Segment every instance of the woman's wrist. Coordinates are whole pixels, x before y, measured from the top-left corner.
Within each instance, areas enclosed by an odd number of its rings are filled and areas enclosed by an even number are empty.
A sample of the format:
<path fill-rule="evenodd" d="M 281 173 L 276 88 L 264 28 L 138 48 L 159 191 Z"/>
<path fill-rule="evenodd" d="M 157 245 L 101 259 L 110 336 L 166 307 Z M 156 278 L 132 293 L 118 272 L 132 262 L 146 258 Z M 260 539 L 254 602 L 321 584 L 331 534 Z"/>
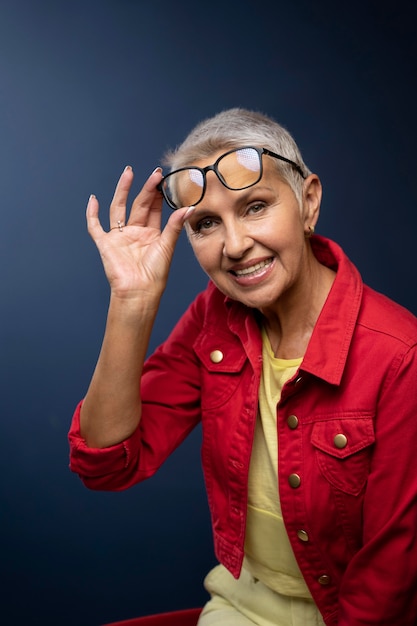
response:
<path fill-rule="evenodd" d="M 142 319 L 154 319 L 158 311 L 161 295 L 151 294 L 144 292 L 139 292 L 123 294 L 111 292 L 109 307 L 109 314 L 119 316 L 128 319 L 132 318 L 137 322 Z"/>

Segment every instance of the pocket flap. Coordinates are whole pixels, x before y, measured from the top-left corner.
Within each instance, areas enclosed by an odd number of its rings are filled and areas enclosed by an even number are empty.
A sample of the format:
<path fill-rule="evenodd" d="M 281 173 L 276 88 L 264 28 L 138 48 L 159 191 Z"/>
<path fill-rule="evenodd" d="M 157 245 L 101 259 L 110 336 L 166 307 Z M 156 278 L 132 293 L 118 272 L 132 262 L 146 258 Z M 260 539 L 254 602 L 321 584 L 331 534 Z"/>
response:
<path fill-rule="evenodd" d="M 314 446 L 320 450 L 334 457 L 341 458 L 346 458 L 355 453 L 373 444 L 375 439 L 373 420 L 371 415 L 363 416 L 364 415 L 353 418 L 347 417 L 340 417 L 319 422 L 314 424 L 311 441 Z"/>
<path fill-rule="evenodd" d="M 193 346 L 196 354 L 207 370 L 211 372 L 228 373 L 239 373 L 242 369 L 244 363 L 247 357 L 242 345 L 238 339 L 230 335 L 224 336 L 219 334 L 201 332 Z"/>

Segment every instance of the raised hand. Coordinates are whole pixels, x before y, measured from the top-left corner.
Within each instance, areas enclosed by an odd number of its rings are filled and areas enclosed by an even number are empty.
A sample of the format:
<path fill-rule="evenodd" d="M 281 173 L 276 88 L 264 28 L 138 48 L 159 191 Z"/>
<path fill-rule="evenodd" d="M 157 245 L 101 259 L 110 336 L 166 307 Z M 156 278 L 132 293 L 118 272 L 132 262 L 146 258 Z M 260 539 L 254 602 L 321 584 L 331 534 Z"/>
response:
<path fill-rule="evenodd" d="M 162 172 L 159 167 L 152 173 L 133 202 L 129 216 L 127 210 L 127 202 L 134 176 L 131 167 L 127 166 L 119 179 L 110 208 L 110 229 L 107 233 L 103 228 L 99 218 L 99 204 L 95 196 L 90 197 L 86 211 L 88 231 L 100 252 L 105 272 L 111 287 L 112 295 L 120 298 L 153 297 L 159 298 L 165 287 L 169 269 L 176 243 L 189 210 L 186 208 L 173 211 L 165 227 L 161 230 L 162 214 L 162 195 L 156 188 L 162 177 Z"/>
<path fill-rule="evenodd" d="M 175 246 L 187 215 L 192 209 L 183 208 L 172 213 L 165 227 L 161 230 L 162 212 L 162 196 L 156 188 L 162 177 L 161 169 L 157 168 L 148 179 L 133 203 L 128 216 L 126 204 L 133 179 L 132 168 L 126 167 L 120 178 L 110 208 L 110 230 L 106 232 L 100 223 L 98 202 L 94 195 L 90 197 L 87 208 L 87 220 L 88 230 L 99 250 L 111 289 L 111 295 L 105 333 L 98 361 L 80 413 L 80 432 L 91 447 L 105 447 L 122 441 L 134 431 L 139 421 L 141 413 L 140 387 L 138 383 L 140 379 L 149 339 L 162 292 L 165 286 Z"/>

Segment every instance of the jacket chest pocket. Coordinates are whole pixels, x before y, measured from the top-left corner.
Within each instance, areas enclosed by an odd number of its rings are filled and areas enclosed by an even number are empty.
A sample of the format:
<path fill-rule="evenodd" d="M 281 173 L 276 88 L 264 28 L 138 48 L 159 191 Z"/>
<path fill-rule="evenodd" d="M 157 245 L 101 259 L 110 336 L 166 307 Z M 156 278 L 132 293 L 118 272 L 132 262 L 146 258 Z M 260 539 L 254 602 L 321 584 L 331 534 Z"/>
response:
<path fill-rule="evenodd" d="M 202 332 L 197 339 L 193 347 L 196 354 L 201 364 L 201 386 L 202 392 L 201 397 L 202 409 L 212 409 L 222 405 L 232 397 L 242 381 L 242 373 L 247 357 L 242 345 L 238 339 L 229 335 L 222 337 L 221 333 Z"/>
<path fill-rule="evenodd" d="M 315 450 L 316 459 L 321 473 L 332 486 L 346 493 L 356 496 L 362 491 L 366 483 L 370 465 L 372 446 L 375 440 L 373 420 L 371 415 L 352 418 L 337 418 L 316 422 L 313 427 L 311 442 Z"/>

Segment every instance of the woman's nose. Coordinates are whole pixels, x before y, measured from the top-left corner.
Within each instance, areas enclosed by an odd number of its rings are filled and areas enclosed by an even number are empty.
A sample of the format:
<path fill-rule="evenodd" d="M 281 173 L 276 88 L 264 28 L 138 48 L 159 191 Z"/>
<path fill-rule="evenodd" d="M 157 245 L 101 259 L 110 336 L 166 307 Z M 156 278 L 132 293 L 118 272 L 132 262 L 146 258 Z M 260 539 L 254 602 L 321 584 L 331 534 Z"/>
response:
<path fill-rule="evenodd" d="M 253 241 L 246 229 L 243 225 L 234 223 L 233 225 L 225 226 L 224 233 L 223 255 L 229 258 L 238 259 L 242 258 L 245 254 L 253 245 Z"/>

